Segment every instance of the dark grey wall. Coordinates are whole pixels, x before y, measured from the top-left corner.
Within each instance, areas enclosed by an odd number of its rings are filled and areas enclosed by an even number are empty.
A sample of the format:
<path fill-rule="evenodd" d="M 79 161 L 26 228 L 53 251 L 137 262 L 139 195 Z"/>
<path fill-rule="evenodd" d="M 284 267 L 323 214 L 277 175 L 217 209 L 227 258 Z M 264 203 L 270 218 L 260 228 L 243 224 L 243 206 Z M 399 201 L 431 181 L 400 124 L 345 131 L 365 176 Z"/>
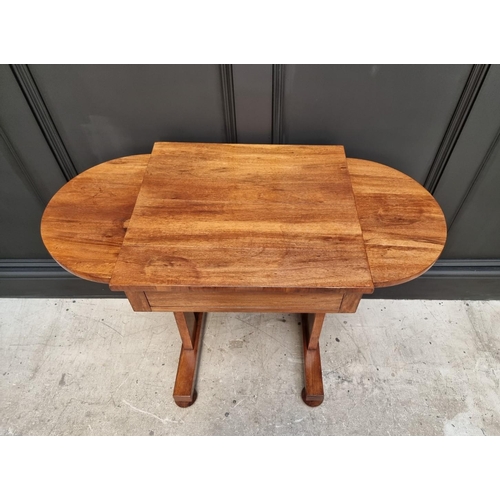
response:
<path fill-rule="evenodd" d="M 0 65 L 0 259 L 50 258 L 41 240 L 39 228 L 40 220 L 44 208 L 52 196 L 65 183 L 65 178 L 52 153 L 10 68 L 5 65 Z"/>
<path fill-rule="evenodd" d="M 225 131 L 219 67 L 214 65 L 145 66 L 99 65 L 32 65 L 30 69 L 39 91 L 65 146 L 78 172 L 105 161 L 122 156 L 149 152 L 154 141 L 186 141 L 225 142 Z"/>
<path fill-rule="evenodd" d="M 489 70 L 476 100 L 434 193 L 447 218 L 449 229 L 449 238 L 442 258 L 453 259 L 500 259 L 500 146 L 499 142 L 500 126 L 500 66 L 492 66 Z"/>
<path fill-rule="evenodd" d="M 500 143 L 500 66 L 479 65 L 168 65 L 142 66 L 98 65 L 1 65 L 0 70 L 0 296 L 115 296 L 105 286 L 90 283 L 69 275 L 49 259 L 39 236 L 39 223 L 44 206 L 65 181 L 96 164 L 120 156 L 149 152 L 155 141 L 181 141 L 267 143 L 344 144 L 348 156 L 366 158 L 391 165 L 416 179 L 434 194 L 443 208 L 449 225 L 449 238 L 441 260 L 423 277 L 405 285 L 375 292 L 377 297 L 407 298 L 500 298 Z"/>
<path fill-rule="evenodd" d="M 310 66 L 286 66 L 284 83 L 283 142 L 299 144 L 344 144 L 347 156 L 370 159 L 393 166 L 409 175 L 423 184 L 431 164 L 453 113 L 471 69 L 471 66 L 366 66 L 362 65 Z"/>

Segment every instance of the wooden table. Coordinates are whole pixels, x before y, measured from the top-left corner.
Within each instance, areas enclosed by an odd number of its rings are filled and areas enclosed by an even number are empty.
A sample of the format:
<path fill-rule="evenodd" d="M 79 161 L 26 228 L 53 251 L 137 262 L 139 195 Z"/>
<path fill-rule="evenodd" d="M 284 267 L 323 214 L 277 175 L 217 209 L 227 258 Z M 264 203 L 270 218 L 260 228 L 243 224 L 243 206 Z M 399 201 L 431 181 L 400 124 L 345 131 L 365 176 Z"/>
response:
<path fill-rule="evenodd" d="M 277 312 L 302 313 L 305 386 L 301 394 L 306 405 L 319 406 L 324 398 L 319 343 L 325 313 L 354 313 L 363 294 L 372 293 L 375 288 L 399 284 L 413 279 L 425 272 L 438 259 L 446 239 L 446 223 L 439 205 L 423 187 L 401 172 L 371 161 L 346 158 L 343 146 L 248 145 L 242 144 L 156 143 L 151 154 L 119 158 L 91 168 L 67 183 L 51 200 L 42 217 L 41 234 L 48 251 L 61 266 L 81 278 L 109 284 L 111 290 L 124 291 L 135 311 L 174 312 L 182 344 L 173 398 L 180 407 L 190 406 L 196 399 L 195 382 L 205 313 L 214 311 Z"/>

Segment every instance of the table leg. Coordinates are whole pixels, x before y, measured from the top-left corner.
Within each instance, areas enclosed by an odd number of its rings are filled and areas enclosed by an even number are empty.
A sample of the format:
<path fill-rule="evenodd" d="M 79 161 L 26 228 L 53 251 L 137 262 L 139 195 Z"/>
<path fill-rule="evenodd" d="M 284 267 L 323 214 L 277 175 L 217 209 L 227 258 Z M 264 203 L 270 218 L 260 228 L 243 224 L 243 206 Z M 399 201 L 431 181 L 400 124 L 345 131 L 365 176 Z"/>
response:
<path fill-rule="evenodd" d="M 315 407 L 320 405 L 324 399 L 324 395 L 319 343 L 319 338 L 325 316 L 324 312 L 314 314 L 302 314 L 303 343 L 304 355 L 304 370 L 305 386 L 302 392 L 302 399 L 308 406 Z"/>
<path fill-rule="evenodd" d="M 199 349 L 202 333 L 202 329 L 205 313 L 191 313 L 175 312 L 174 314 L 182 341 L 182 345 L 173 395 L 174 400 L 177 405 L 184 408 L 190 406 L 195 402 L 197 395 L 195 389 L 196 375 L 199 358 Z"/>

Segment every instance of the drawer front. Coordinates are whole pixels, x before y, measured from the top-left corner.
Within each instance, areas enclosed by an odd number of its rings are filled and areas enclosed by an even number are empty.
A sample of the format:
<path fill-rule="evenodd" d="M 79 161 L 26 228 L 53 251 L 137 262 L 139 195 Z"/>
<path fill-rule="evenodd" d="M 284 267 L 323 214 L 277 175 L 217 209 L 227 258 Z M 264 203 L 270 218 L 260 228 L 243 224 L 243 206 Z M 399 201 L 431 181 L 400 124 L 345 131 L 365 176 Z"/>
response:
<path fill-rule="evenodd" d="M 145 292 L 151 311 L 190 311 L 213 312 L 289 312 L 293 313 L 314 312 L 339 312 L 343 296 L 342 292 L 320 289 L 275 289 L 265 288 L 261 289 L 225 288 L 184 288 L 173 291 Z"/>

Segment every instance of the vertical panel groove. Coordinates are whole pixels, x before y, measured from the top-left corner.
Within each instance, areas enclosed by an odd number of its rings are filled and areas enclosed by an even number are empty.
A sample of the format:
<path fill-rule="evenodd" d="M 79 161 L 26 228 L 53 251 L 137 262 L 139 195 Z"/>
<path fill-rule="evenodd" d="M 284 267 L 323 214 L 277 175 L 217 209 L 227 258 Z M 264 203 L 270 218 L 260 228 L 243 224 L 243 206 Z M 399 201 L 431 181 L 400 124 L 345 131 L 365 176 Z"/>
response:
<path fill-rule="evenodd" d="M 499 142 L 500 136 L 500 127 L 497 131 L 496 135 L 489 147 L 485 155 L 476 171 L 474 176 L 467 189 L 458 206 L 449 223 L 448 232 L 450 232 L 451 228 L 457 217 L 461 209 L 479 177 L 485 166 L 489 160 L 493 152 L 497 146 Z"/>
<path fill-rule="evenodd" d="M 33 194 L 34 194 L 42 209 L 45 207 L 49 200 L 45 200 L 38 188 L 36 183 L 20 158 L 12 144 L 2 128 L 0 126 L 0 137 L 3 141 L 17 168 L 21 175 L 21 177 L 24 181 L 24 183 Z"/>
<path fill-rule="evenodd" d="M 235 100 L 234 93 L 233 70 L 232 65 L 220 65 L 221 73 L 222 92 L 224 112 L 226 135 L 226 139 L 228 143 L 237 143 L 237 128 L 236 123 Z"/>
<path fill-rule="evenodd" d="M 491 65 L 473 65 L 465 86 L 446 131 L 433 162 L 429 170 L 424 186 L 433 194 L 447 164 L 469 114 L 473 106 L 490 66 Z"/>
<path fill-rule="evenodd" d="M 284 142 L 283 131 L 283 117 L 284 95 L 284 65 L 276 64 L 273 67 L 272 83 L 273 81 L 272 98 L 272 144 L 281 144 Z"/>
<path fill-rule="evenodd" d="M 77 175 L 77 171 L 67 151 L 45 104 L 34 79 L 27 65 L 14 65 L 13 63 L 10 67 L 20 87 L 51 150 L 58 164 L 66 179 L 69 180 Z"/>

